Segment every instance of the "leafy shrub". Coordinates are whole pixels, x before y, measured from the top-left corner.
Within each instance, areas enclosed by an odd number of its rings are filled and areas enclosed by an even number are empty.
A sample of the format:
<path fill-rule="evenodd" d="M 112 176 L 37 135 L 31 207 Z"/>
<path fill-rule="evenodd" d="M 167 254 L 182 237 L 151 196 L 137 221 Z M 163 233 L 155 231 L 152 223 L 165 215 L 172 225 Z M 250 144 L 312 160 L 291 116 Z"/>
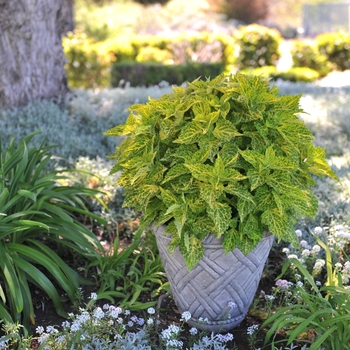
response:
<path fill-rule="evenodd" d="M 136 55 L 136 60 L 137 62 L 148 63 L 172 63 L 172 56 L 170 52 L 166 50 L 162 50 L 158 48 L 154 47 L 143 47 L 145 48 L 141 48 L 137 56 Z"/>
<path fill-rule="evenodd" d="M 319 288 L 311 275 L 299 260 L 295 259 L 291 259 L 283 266 L 283 274 L 294 265 L 302 276 L 304 283 L 309 286 L 308 291 L 302 286 L 303 282 L 296 290 L 293 296 L 296 301 L 294 304 L 283 307 L 278 310 L 263 323 L 262 327 L 273 324 L 266 335 L 265 343 L 279 331 L 283 329 L 287 336 L 288 344 L 290 344 L 294 341 L 302 342 L 307 344 L 312 343 L 309 349 L 314 350 L 322 349 L 329 350 L 339 349 L 350 350 L 350 329 L 349 325 L 350 319 L 350 291 L 344 287 L 341 281 L 340 274 L 335 271 L 332 273 L 333 269 L 329 247 L 326 252 L 327 256 L 326 261 L 328 273 L 328 279 L 335 276 L 337 283 L 329 283 L 325 286 Z M 272 345 L 278 343 L 273 341 Z"/>
<path fill-rule="evenodd" d="M 328 62 L 327 57 L 319 51 L 318 46 L 313 42 L 308 42 L 301 40 L 297 41 L 294 41 L 291 47 L 291 51 L 293 62 L 294 67 L 305 67 L 310 68 L 318 72 L 321 77 L 325 76 L 332 70 L 332 66 L 330 62 Z"/>
<path fill-rule="evenodd" d="M 62 176 L 57 172 L 45 173 L 46 166 L 50 160 L 51 156 L 48 152 L 51 147 L 42 145 L 37 148 L 28 145 L 37 132 L 28 135 L 22 139 L 16 148 L 13 138 L 7 148 L 0 148 L 1 153 L 0 162 L 0 260 L 0 318 L 11 322 L 22 321 L 25 327 L 29 327 L 29 322 L 34 323 L 35 319 L 30 284 L 44 291 L 53 302 L 57 311 L 60 315 L 65 316 L 57 286 L 66 293 L 71 302 L 74 302 L 79 285 L 83 280 L 75 271 L 66 264 L 62 258 L 74 255 L 93 260 L 102 249 L 95 235 L 74 218 L 74 213 L 105 223 L 95 215 L 89 212 L 85 204 L 85 198 L 97 194 L 94 190 L 76 187 L 69 187 L 59 184 L 66 180 L 67 176 Z"/>
<path fill-rule="evenodd" d="M 334 65 L 336 69 L 342 71 L 346 70 L 350 68 L 350 33 L 340 32 L 338 33 L 329 33 L 321 34 L 316 37 L 316 42 L 318 46 L 321 53 L 325 55 L 330 62 Z"/>
<path fill-rule="evenodd" d="M 83 33 L 78 31 L 70 34 L 63 40 L 64 49 L 67 59 L 66 68 L 70 87 L 75 88 L 88 88 L 105 87 L 110 85 L 110 70 L 113 63 L 133 62 L 148 63 L 170 63 L 174 62 L 180 64 L 187 62 L 219 62 L 228 68 L 234 64 L 234 40 L 229 36 L 224 34 L 214 35 L 207 33 L 202 33 L 190 36 L 180 35 L 173 37 L 167 36 L 161 37 L 152 35 L 142 36 L 120 36 L 100 42 L 95 43 Z"/>
<path fill-rule="evenodd" d="M 238 1 L 234 0 L 209 0 L 209 4 L 214 11 L 225 14 L 229 18 L 235 19 L 243 22 L 247 24 L 255 23 L 261 20 L 265 19 L 268 14 L 270 0 L 242 0 Z"/>
<path fill-rule="evenodd" d="M 275 66 L 262 66 L 264 67 L 252 68 L 244 69 L 240 70 L 240 73 L 244 74 L 248 74 L 260 76 L 267 78 L 271 78 L 272 75 L 277 73 L 277 67 Z"/>
<path fill-rule="evenodd" d="M 254 68 L 264 66 L 275 65 L 280 57 L 279 46 L 282 39 L 281 35 L 277 30 L 254 24 L 254 25 L 245 26 L 236 32 L 235 36 L 239 51 L 236 63 L 239 69 L 252 67 Z"/>
<path fill-rule="evenodd" d="M 99 86 L 108 86 L 110 81 L 109 74 L 109 68 L 112 62 L 113 56 L 109 55 L 108 52 L 102 52 L 97 45 L 94 44 L 84 33 L 78 32 L 72 33 L 71 31 L 63 40 L 64 52 L 67 58 L 67 62 L 65 66 L 67 73 L 69 86 L 73 88 L 95 88 Z"/>
<path fill-rule="evenodd" d="M 185 64 L 175 65 L 147 64 L 137 64 L 130 62 L 132 63 L 115 63 L 112 68 L 111 77 L 111 83 L 113 87 L 121 86 L 123 84 L 128 83 L 132 86 L 149 86 L 156 85 L 164 81 L 172 85 L 180 85 L 184 82 L 194 80 L 200 76 L 205 77 L 214 77 L 220 74 L 225 69 L 221 63 L 201 63 L 189 62 Z"/>
<path fill-rule="evenodd" d="M 247 69 L 239 71 L 242 73 L 261 76 L 275 80 L 280 79 L 293 82 L 312 82 L 320 78 L 320 76 L 318 72 L 310 68 L 304 67 L 293 67 L 286 71 L 278 71 L 275 66 L 266 66 L 253 69 Z"/>
<path fill-rule="evenodd" d="M 275 73 L 271 73 L 271 78 L 275 80 L 279 79 L 286 80 L 293 82 L 312 82 L 316 80 L 320 77 L 319 73 L 315 70 L 310 68 L 304 67 L 293 67 L 287 71 L 276 71 Z"/>

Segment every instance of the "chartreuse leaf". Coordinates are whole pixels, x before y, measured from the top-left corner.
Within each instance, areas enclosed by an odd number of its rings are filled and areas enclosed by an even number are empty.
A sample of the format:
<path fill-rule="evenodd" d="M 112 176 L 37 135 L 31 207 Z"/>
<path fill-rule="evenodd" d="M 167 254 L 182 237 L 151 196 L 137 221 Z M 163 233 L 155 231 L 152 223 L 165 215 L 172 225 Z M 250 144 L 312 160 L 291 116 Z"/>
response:
<path fill-rule="evenodd" d="M 253 191 L 266 183 L 268 179 L 270 174 L 270 170 L 268 169 L 263 169 L 259 168 L 257 169 L 249 169 L 247 173 L 247 175 L 251 185 L 250 190 Z"/>
<path fill-rule="evenodd" d="M 200 185 L 200 198 L 204 200 L 206 203 L 211 204 L 213 203 L 222 195 L 224 187 L 222 185 L 220 186 L 214 186 L 210 184 L 209 184 L 204 183 Z"/>
<path fill-rule="evenodd" d="M 221 120 L 218 120 L 213 131 L 213 134 L 215 137 L 223 142 L 227 142 L 231 140 L 235 137 L 242 136 L 242 134 L 237 131 L 237 129 L 233 123 L 228 120 L 224 120 L 220 119 Z"/>
<path fill-rule="evenodd" d="M 199 239 L 194 236 L 190 236 L 188 240 L 188 247 L 184 248 L 180 248 L 180 250 L 183 255 L 184 259 L 189 271 L 193 269 L 193 268 L 198 262 L 202 257 L 204 253 L 204 248 L 202 243 Z"/>
<path fill-rule="evenodd" d="M 318 176 L 323 177 L 326 175 L 334 179 L 339 180 L 337 176 L 334 172 L 329 166 L 326 161 L 326 154 L 324 149 L 320 147 L 313 147 L 308 150 L 308 154 L 306 159 L 304 159 L 304 161 L 308 167 L 308 170 L 313 174 Z"/>
<path fill-rule="evenodd" d="M 226 254 L 231 251 L 234 250 L 237 245 L 240 242 L 239 237 L 239 231 L 235 228 L 230 228 L 225 234 L 223 240 L 223 246 L 225 250 Z"/>
<path fill-rule="evenodd" d="M 188 168 L 194 178 L 204 182 L 209 182 L 209 181 L 212 176 L 212 172 L 213 170 L 211 166 L 209 165 L 202 164 L 196 163 L 198 164 L 185 164 L 186 168 Z"/>
<path fill-rule="evenodd" d="M 215 225 L 215 233 L 217 237 L 221 237 L 226 231 L 229 226 L 232 213 L 232 209 L 231 208 L 228 204 L 217 202 L 211 204 L 207 210 L 209 216 L 213 221 Z"/>
<path fill-rule="evenodd" d="M 189 169 L 183 164 L 180 163 L 175 165 L 167 171 L 164 177 L 163 184 L 176 178 L 182 175 L 189 173 Z"/>
<path fill-rule="evenodd" d="M 242 200 L 248 202 L 250 202 L 252 206 L 255 206 L 255 202 L 253 197 L 250 191 L 249 191 L 241 185 L 237 183 L 229 183 L 228 185 L 224 187 L 224 190 L 225 192 L 230 194 L 236 196 Z"/>
<path fill-rule="evenodd" d="M 240 234 L 237 243 L 237 248 L 245 255 L 246 255 L 253 250 L 256 246 L 258 242 L 259 241 L 254 241 L 254 240 L 247 236 Z"/>
<path fill-rule="evenodd" d="M 197 142 L 202 134 L 202 130 L 201 126 L 197 123 L 193 122 L 190 123 L 185 125 L 182 129 L 179 136 L 176 140 L 172 141 L 175 143 L 184 144 L 189 144 L 195 142 Z"/>
<path fill-rule="evenodd" d="M 243 222 L 245 221 L 248 215 L 249 214 L 254 211 L 254 210 L 256 206 L 254 202 L 248 201 L 244 198 L 240 198 L 239 196 L 237 203 L 237 208 L 240 220 Z"/>
<path fill-rule="evenodd" d="M 173 238 L 172 249 L 179 243 L 186 253 L 191 245 L 192 236 L 201 241 L 202 237 L 201 226 L 206 223 L 204 231 L 210 227 L 212 232 L 223 239 L 226 251 L 238 245 L 245 253 L 254 248 L 264 229 L 268 229 L 280 238 L 294 243 L 296 238 L 293 226 L 299 217 L 314 215 L 317 208 L 316 201 L 309 190 L 316 184 L 312 175 L 336 177 L 334 173 L 327 164 L 324 151 L 314 146 L 312 133 L 296 115 L 302 110 L 299 106 L 300 96 L 280 96 L 277 86 L 271 87 L 266 79 L 238 73 L 234 75 L 221 75 L 211 80 L 205 81 L 198 79 L 187 86 L 174 88 L 172 93 L 142 105 L 132 106 L 125 126 L 114 129 L 111 134 L 127 134 L 131 136 L 124 140 L 112 157 L 117 162 L 111 172 L 123 170 L 118 183 L 125 188 L 126 194 L 124 205 L 132 206 L 146 214 L 148 223 L 152 218 L 156 224 L 167 223 L 172 227 Z M 237 224 L 231 224 L 232 216 L 237 216 Z"/>
<path fill-rule="evenodd" d="M 274 209 L 266 210 L 261 217 L 261 221 L 263 225 L 267 227 L 268 231 L 277 237 L 279 242 L 282 238 L 285 241 L 293 243 L 295 246 L 299 243 L 293 227 L 295 223 L 292 219 L 284 215 L 281 215 L 280 211 L 276 208 Z"/>

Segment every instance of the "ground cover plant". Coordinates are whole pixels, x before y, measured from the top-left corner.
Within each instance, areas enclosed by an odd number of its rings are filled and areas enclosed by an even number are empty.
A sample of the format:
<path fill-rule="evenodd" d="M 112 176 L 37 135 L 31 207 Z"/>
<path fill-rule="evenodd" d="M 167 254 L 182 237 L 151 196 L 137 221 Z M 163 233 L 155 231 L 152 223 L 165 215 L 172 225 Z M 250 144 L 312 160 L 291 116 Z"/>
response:
<path fill-rule="evenodd" d="M 313 343 L 322 338 L 322 348 L 331 349 L 337 336 L 332 326 L 311 320 L 312 328 L 307 332 L 307 324 L 297 327 L 308 319 L 300 314 L 293 325 L 285 318 L 285 325 L 297 329 L 292 336 L 273 326 L 274 318 L 267 327 L 259 328 L 270 317 L 285 317 L 278 309 L 294 305 L 291 310 L 296 313 L 305 306 L 299 299 L 294 299 L 286 293 L 286 285 L 293 296 L 303 292 L 314 305 L 331 303 L 333 310 L 329 323 L 344 324 L 344 340 L 347 333 L 345 312 L 349 307 L 339 299 L 325 299 L 322 293 L 312 293 L 313 280 L 319 290 L 346 296 L 349 284 L 349 236 L 350 149 L 349 145 L 350 131 L 347 108 L 350 98 L 347 88 L 329 88 L 319 87 L 314 84 L 297 84 L 277 82 L 281 94 L 293 94 L 302 93 L 301 106 L 307 113 L 299 115 L 315 135 L 315 144 L 326 148 L 329 163 L 340 178 L 340 184 L 319 178 L 313 192 L 319 201 L 319 210 L 315 220 L 300 220 L 296 227 L 300 236 L 299 246 L 275 245 L 271 252 L 255 302 L 241 327 L 232 331 L 233 339 L 226 342 L 218 342 L 227 339 L 198 333 L 193 339 L 189 337 L 195 332 L 182 321 L 169 297 L 163 299 L 158 311 L 158 296 L 167 292 L 167 286 L 157 261 L 156 248 L 144 236 L 140 237 L 137 252 L 146 247 L 141 256 L 135 257 L 133 247 L 120 256 L 123 247 L 128 247 L 138 225 L 137 214 L 130 209 L 120 207 L 123 201 L 122 190 L 113 186 L 117 178 L 106 176 L 112 164 L 104 156 L 112 152 L 114 147 L 98 135 L 110 127 L 110 119 L 123 121 L 126 116 L 125 108 L 136 102 L 146 101 L 148 95 L 156 97 L 171 90 L 168 86 L 145 88 L 134 88 L 99 91 L 77 91 L 76 96 L 66 100 L 60 107 L 53 103 L 33 104 L 22 110 L 0 111 L 1 135 L 4 144 L 9 144 L 9 135 L 14 134 L 16 142 L 37 127 L 36 120 L 38 116 L 48 144 L 57 144 L 50 150 L 61 172 L 64 163 L 74 165 L 80 171 L 64 183 L 104 191 L 99 195 L 108 207 L 100 206 L 98 199 L 90 202 L 92 212 L 106 220 L 104 225 L 95 225 L 94 231 L 106 251 L 91 268 L 90 281 L 96 281 L 93 286 L 82 286 L 82 292 L 75 297 L 74 303 L 61 301 L 65 308 L 70 304 L 79 305 L 83 310 L 70 308 L 72 326 L 77 318 L 80 322 L 82 334 L 74 333 L 74 329 L 61 327 L 62 319 L 53 318 L 47 323 L 40 323 L 40 310 L 34 307 L 34 312 L 37 316 L 36 323 L 30 329 L 34 332 L 31 336 L 18 325 L 8 323 L 3 316 L 2 346 L 5 350 L 9 344 L 37 347 L 37 337 L 52 339 L 66 334 L 68 342 L 83 344 L 81 337 L 86 337 L 86 348 L 105 342 L 138 342 L 143 346 L 167 348 L 166 342 L 161 343 L 160 334 L 168 334 L 174 349 L 182 347 L 174 340 L 182 341 L 184 346 L 195 348 L 206 342 L 208 349 L 221 347 L 242 349 L 273 348 L 269 344 L 263 347 L 264 336 L 269 329 L 278 330 L 276 339 L 270 330 L 270 342 L 274 339 L 277 349 L 310 347 Z M 123 338 L 113 339 L 103 335 L 96 324 L 83 324 L 81 314 L 88 315 L 91 322 L 98 320 L 110 322 L 110 312 L 122 305 L 122 311 L 116 319 L 126 325 L 131 322 L 124 333 L 114 326 L 109 329 L 114 335 L 119 334 Z M 319 231 L 322 227 L 322 240 L 331 250 L 333 271 L 333 286 L 327 279 L 327 268 L 330 264 L 325 251 L 312 233 Z M 277 279 L 282 270 L 283 263 L 289 259 L 296 259 L 294 272 Z M 48 112 L 58 121 L 62 118 L 59 132 L 51 132 L 49 118 L 43 118 Z M 14 120 L 27 120 L 28 128 L 14 129 Z M 156 328 L 148 328 L 147 320 L 153 317 L 162 323 Z M 155 278 L 151 284 L 144 282 L 144 275 L 155 273 Z M 79 134 L 74 126 L 83 121 L 85 131 Z M 159 318 L 146 312 L 151 306 L 159 313 Z M 88 136 L 96 135 L 94 142 L 84 143 Z M 97 300 L 89 300 L 91 292 L 97 292 Z M 115 282 L 121 275 L 125 276 L 122 283 Z M 302 264 L 301 272 L 297 273 L 298 261 Z M 149 266 L 148 271 L 142 261 L 147 259 Z M 84 277 L 84 268 L 76 270 Z M 130 316 L 124 312 L 131 309 Z M 97 143 L 92 148 L 88 143 Z M 29 281 L 29 288 L 34 291 L 32 285 Z M 135 307 L 129 307 L 131 300 Z M 25 197 L 29 204 L 32 199 Z M 37 141 L 33 137 L 32 146 Z M 345 308 L 339 311 L 339 305 Z M 36 306 L 35 293 L 33 302 Z"/>

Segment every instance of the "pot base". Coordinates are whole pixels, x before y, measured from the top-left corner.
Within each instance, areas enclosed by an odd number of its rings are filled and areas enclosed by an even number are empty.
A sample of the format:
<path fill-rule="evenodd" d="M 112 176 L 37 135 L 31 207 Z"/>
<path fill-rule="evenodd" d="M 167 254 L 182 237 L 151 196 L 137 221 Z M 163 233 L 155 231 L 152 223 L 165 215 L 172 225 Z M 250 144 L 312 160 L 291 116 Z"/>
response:
<path fill-rule="evenodd" d="M 164 235 L 166 227 L 161 225 L 154 231 L 163 265 L 168 277 L 173 298 L 180 312 L 190 311 L 192 318 L 187 322 L 192 326 L 205 330 L 216 332 L 223 332 L 232 329 L 240 324 L 245 317 L 256 293 L 263 269 L 274 239 L 274 236 L 266 232 L 264 237 L 253 251 L 245 256 L 237 247 L 226 255 L 222 245 L 222 240 L 213 235 L 209 235 L 203 240 L 204 250 L 204 255 L 200 262 L 189 272 L 179 248 L 171 255 L 166 247 L 172 239 Z"/>

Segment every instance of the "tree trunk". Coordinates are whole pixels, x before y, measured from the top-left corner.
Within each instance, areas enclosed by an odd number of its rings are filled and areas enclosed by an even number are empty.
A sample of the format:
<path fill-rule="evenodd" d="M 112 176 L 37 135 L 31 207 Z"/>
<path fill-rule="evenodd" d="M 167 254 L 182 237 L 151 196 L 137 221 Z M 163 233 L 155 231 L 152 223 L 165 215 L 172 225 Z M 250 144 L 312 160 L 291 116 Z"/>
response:
<path fill-rule="evenodd" d="M 64 4 L 65 0 L 0 0 L 0 108 L 5 109 L 24 105 L 31 101 L 45 99 L 49 99 L 65 95 L 68 90 L 66 74 L 64 66 L 66 60 L 63 51 L 61 39 L 65 27 Z"/>

